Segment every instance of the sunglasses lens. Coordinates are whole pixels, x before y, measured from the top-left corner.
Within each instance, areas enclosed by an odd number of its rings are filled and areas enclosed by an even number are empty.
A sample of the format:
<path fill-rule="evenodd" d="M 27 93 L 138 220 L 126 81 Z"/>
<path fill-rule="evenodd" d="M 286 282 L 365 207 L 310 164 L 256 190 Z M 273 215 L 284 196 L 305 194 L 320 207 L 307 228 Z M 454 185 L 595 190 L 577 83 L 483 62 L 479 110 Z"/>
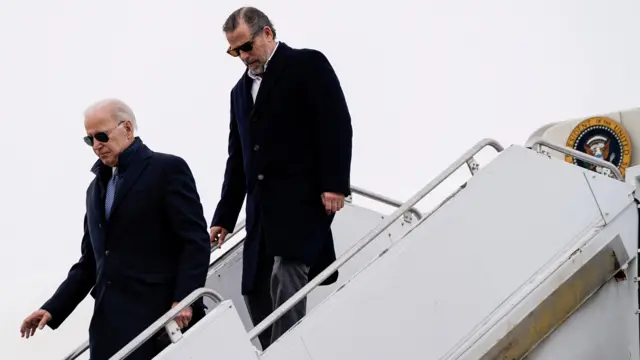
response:
<path fill-rule="evenodd" d="M 109 138 L 107 134 L 104 132 L 99 132 L 94 135 L 95 140 L 105 143 L 108 142 Z"/>
<path fill-rule="evenodd" d="M 234 57 L 238 57 L 240 55 L 240 51 L 244 52 L 248 52 L 252 51 L 252 41 L 254 40 L 250 40 L 236 48 L 231 48 L 227 50 L 228 54 Z"/>
<path fill-rule="evenodd" d="M 83 139 L 86 144 L 90 146 L 93 146 L 93 137 L 91 136 L 85 136 Z"/>
<path fill-rule="evenodd" d="M 248 52 L 252 51 L 252 44 L 253 43 L 249 42 L 242 45 L 238 48 L 239 50 L 244 52 Z"/>

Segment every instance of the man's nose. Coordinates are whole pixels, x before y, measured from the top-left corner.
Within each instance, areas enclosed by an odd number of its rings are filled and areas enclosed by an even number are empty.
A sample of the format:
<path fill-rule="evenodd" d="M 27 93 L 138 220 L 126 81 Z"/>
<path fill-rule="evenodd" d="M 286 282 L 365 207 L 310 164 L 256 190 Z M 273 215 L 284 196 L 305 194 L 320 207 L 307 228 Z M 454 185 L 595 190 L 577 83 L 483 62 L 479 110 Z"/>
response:
<path fill-rule="evenodd" d="M 94 139 L 92 148 L 93 148 L 94 151 L 98 151 L 102 146 L 102 144 L 98 141 Z"/>
<path fill-rule="evenodd" d="M 246 61 L 249 57 L 250 56 L 248 52 L 240 51 L 240 57 L 242 61 L 246 63 Z"/>

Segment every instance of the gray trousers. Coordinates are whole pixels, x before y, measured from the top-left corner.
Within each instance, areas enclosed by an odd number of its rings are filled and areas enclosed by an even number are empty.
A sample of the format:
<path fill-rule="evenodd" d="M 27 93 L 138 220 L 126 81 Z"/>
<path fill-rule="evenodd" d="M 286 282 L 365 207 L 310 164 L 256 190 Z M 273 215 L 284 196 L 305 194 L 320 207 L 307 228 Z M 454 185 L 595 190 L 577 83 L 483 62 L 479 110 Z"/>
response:
<path fill-rule="evenodd" d="M 308 283 L 309 266 L 296 262 L 288 261 L 276 256 L 270 274 L 259 274 L 259 279 L 254 292 L 244 296 L 247 307 L 254 326 L 259 323 L 272 312 Z M 259 336 L 262 349 L 264 350 L 274 342 L 284 333 L 299 321 L 306 313 L 306 296 Z"/>

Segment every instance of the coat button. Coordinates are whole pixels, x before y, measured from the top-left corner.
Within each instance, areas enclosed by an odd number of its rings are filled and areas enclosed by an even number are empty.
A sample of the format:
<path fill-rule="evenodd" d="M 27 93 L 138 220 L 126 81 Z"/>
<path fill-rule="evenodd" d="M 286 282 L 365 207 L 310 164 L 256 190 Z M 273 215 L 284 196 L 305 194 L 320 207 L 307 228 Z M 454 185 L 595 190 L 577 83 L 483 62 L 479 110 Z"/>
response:
<path fill-rule="evenodd" d="M 259 145 L 255 145 L 253 148 L 254 151 L 258 151 L 260 148 L 260 146 Z"/>
<path fill-rule="evenodd" d="M 106 250 L 105 253 L 106 256 L 109 256 L 110 253 L 109 250 Z"/>
<path fill-rule="evenodd" d="M 264 179 L 264 175 L 263 174 L 259 174 L 257 177 L 258 180 L 263 180 Z"/>

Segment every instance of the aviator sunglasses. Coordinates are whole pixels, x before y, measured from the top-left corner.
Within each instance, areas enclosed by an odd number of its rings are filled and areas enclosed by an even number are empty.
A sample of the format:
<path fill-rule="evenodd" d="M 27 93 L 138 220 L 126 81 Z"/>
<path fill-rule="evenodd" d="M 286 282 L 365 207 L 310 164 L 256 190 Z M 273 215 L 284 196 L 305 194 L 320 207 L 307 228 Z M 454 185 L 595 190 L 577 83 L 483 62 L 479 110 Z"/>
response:
<path fill-rule="evenodd" d="M 94 146 L 94 139 L 98 141 L 98 142 L 105 143 L 109 141 L 109 137 L 108 133 L 109 133 L 114 130 L 124 122 L 125 121 L 120 121 L 115 127 L 110 130 L 106 131 L 98 132 L 93 135 L 88 135 L 83 138 L 85 143 L 90 146 Z"/>
<path fill-rule="evenodd" d="M 227 51 L 228 54 L 234 57 L 238 57 L 240 55 L 240 51 L 248 53 L 249 52 L 253 50 L 253 43 L 255 39 L 260 33 L 259 31 L 259 33 L 255 34 L 251 37 L 251 39 L 237 47 L 233 48 L 230 47 Z"/>

